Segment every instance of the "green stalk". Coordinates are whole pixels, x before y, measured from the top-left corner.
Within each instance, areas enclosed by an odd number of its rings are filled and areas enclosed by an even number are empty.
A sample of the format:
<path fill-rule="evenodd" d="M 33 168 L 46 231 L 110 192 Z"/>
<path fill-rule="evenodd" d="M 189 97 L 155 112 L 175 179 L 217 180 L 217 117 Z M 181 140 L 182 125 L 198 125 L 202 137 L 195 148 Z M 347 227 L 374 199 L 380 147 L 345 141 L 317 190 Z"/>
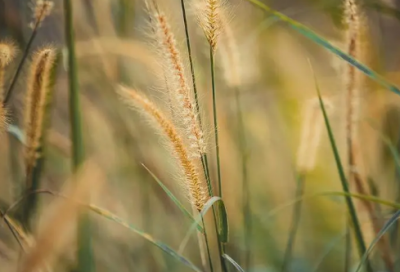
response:
<path fill-rule="evenodd" d="M 346 179 L 340 158 L 331 128 L 329 121 L 319 90 L 318 85 L 317 87 L 318 95 L 324 119 L 328 133 L 329 138 L 334 155 L 343 190 L 346 194 L 350 192 L 348 183 Z M 366 247 L 362 233 L 359 221 L 353 201 L 349 196 L 345 198 L 351 221 L 352 225 L 356 238 L 359 254 L 361 258 L 365 255 L 366 251 Z M 367 257 L 367 271 L 372 272 L 373 270 L 370 262 Z"/>
<path fill-rule="evenodd" d="M 352 243 L 351 234 L 351 228 L 350 223 L 351 225 L 350 219 L 349 217 L 346 221 L 346 225 L 345 250 L 345 262 L 344 271 L 347 272 L 351 271 L 351 264 L 352 250 L 352 246 L 351 241 Z"/>
<path fill-rule="evenodd" d="M 77 64 L 75 55 L 75 51 L 73 21 L 73 6 L 71 0 L 64 0 L 65 24 L 65 37 L 68 49 L 68 68 L 69 90 L 70 124 L 71 128 L 72 152 L 72 161 L 73 171 L 75 174 L 82 165 L 84 161 L 84 149 L 82 129 L 80 107 L 79 90 Z M 82 272 L 95 272 L 91 240 L 91 224 L 89 216 L 87 212 L 80 214 L 78 226 L 78 257 L 77 255 L 78 264 L 77 271 Z"/>
<path fill-rule="evenodd" d="M 220 160 L 219 148 L 218 131 L 217 110 L 216 102 L 216 98 L 215 79 L 215 75 L 214 52 L 212 47 L 210 45 L 210 68 L 211 72 L 212 88 L 213 111 L 214 131 L 216 150 L 217 173 L 218 189 L 218 196 L 222 198 L 222 187 L 221 181 Z"/>
<path fill-rule="evenodd" d="M 210 267 L 210 271 L 212 272 L 214 271 L 213 268 L 211 255 L 208 239 L 206 228 L 206 227 L 203 216 L 200 218 L 202 219 L 202 223 L 204 231 L 204 235 L 206 246 L 208 258 L 209 263 Z"/>
<path fill-rule="evenodd" d="M 298 230 L 301 217 L 301 212 L 303 200 L 299 200 L 295 205 L 293 209 L 292 219 L 291 224 L 288 241 L 287 242 L 285 253 L 283 261 L 282 270 L 280 271 L 284 272 L 287 271 L 288 266 L 292 257 L 294 245 Z M 296 194 L 295 198 L 297 199 L 301 199 L 304 193 L 304 177 L 303 175 L 299 175 L 297 179 L 297 183 Z"/>
<path fill-rule="evenodd" d="M 195 77 L 193 61 L 190 42 L 190 37 L 188 28 L 186 12 L 184 0 L 181 0 L 181 7 L 185 30 L 186 42 L 191 72 L 193 88 L 196 106 L 196 112 L 198 116 L 199 125 L 201 130 L 203 131 L 202 121 L 201 120 L 199 102 L 196 82 Z M 201 155 L 201 161 L 208 188 L 209 196 L 212 197 L 213 193 L 210 175 L 208 162 L 208 158 L 206 153 Z M 219 235 L 217 235 L 218 243 L 218 247 L 220 259 L 222 270 L 226 272 L 227 268 L 225 262 L 223 258 L 223 247 L 220 241 Z M 218 224 L 217 217 L 214 206 L 212 207 L 215 230 L 218 232 Z M 214 75 L 213 60 L 212 63 L 212 77 L 214 82 Z M 207 250 L 209 250 L 208 247 L 207 237 L 205 237 L 207 246 Z M 210 267 L 212 272 L 211 258 L 210 260 Z M 216 116 L 216 112 L 214 112 L 214 116 Z M 221 192 L 221 188 L 219 188 L 219 192 Z M 212 55 L 212 48 L 210 52 Z M 203 222 L 204 228 L 205 232 L 205 226 Z M 219 166 L 219 160 L 218 163 Z"/>
<path fill-rule="evenodd" d="M 250 242 L 252 230 L 252 226 L 250 212 L 250 206 L 249 202 L 250 196 L 248 180 L 247 165 L 247 147 L 245 134 L 244 121 L 242 112 L 242 108 L 240 100 L 240 91 L 237 86 L 234 91 L 235 93 L 235 97 L 237 113 L 237 127 L 239 146 L 241 157 L 242 183 L 242 210 L 244 221 L 244 241 L 245 247 L 244 268 L 248 271 L 250 267 L 251 255 L 251 244 Z"/>

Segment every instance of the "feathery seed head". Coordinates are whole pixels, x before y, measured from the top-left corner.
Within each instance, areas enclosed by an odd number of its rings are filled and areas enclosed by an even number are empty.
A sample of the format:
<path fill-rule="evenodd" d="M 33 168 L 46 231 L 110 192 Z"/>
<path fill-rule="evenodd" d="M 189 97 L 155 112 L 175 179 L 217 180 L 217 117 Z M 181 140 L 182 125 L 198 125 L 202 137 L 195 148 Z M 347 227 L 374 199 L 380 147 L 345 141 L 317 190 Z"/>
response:
<path fill-rule="evenodd" d="M 203 0 L 198 3 L 197 2 L 198 16 L 199 23 L 202 28 L 205 35 L 213 51 L 215 51 L 222 26 L 222 22 L 221 19 L 220 14 L 222 7 L 221 0 Z"/>
<path fill-rule="evenodd" d="M 13 42 L 7 41 L 5 42 L 0 42 L 0 69 L 4 69 L 14 58 L 16 54 L 16 47 Z"/>
<path fill-rule="evenodd" d="M 26 153 L 25 155 L 27 171 L 28 176 L 36 163 L 37 159 L 40 154 L 38 154 L 38 149 L 40 148 L 43 129 L 45 108 L 47 103 L 50 87 L 50 83 L 51 71 L 56 58 L 56 49 L 49 47 L 40 50 L 34 55 L 30 69 L 30 74 L 28 80 L 25 109 L 25 120 L 26 142 Z"/>
<path fill-rule="evenodd" d="M 50 15 L 54 6 L 54 5 L 53 1 L 49 0 L 36 0 L 36 1 L 33 5 L 33 22 L 29 25 L 33 28 L 40 25 L 44 20 L 44 19 Z"/>
<path fill-rule="evenodd" d="M 7 119 L 6 115 L 7 116 L 5 107 L 4 107 L 3 103 L 0 103 L 0 133 L 1 135 L 4 131 L 7 123 Z"/>
<path fill-rule="evenodd" d="M 300 173 L 306 173 L 314 169 L 319 146 L 321 139 L 322 134 L 324 127 L 324 121 L 321 108 L 320 107 L 319 99 L 315 98 L 310 100 L 304 105 L 302 119 L 301 135 L 299 147 L 297 155 L 297 168 Z M 324 99 L 324 106 L 328 113 L 330 113 L 332 109 L 332 105 L 328 99 Z"/>
<path fill-rule="evenodd" d="M 174 113 L 175 121 L 180 124 L 185 132 L 187 141 L 191 151 L 191 156 L 199 157 L 206 152 L 205 143 L 203 133 L 198 122 L 196 108 L 193 100 L 191 88 L 188 86 L 187 77 L 181 55 L 176 43 L 175 37 L 167 18 L 165 14 L 154 8 L 152 22 L 154 25 L 158 50 L 160 55 L 160 59 L 164 64 L 165 78 L 168 87 L 171 91 L 171 106 Z"/>
<path fill-rule="evenodd" d="M 133 90 L 120 86 L 117 91 L 124 102 L 131 106 L 138 107 L 147 114 L 150 118 L 156 122 L 158 126 L 169 141 L 176 156 L 180 166 L 183 171 L 185 179 L 184 185 L 188 193 L 190 202 L 197 211 L 201 211 L 207 199 L 207 191 L 205 183 L 200 177 L 196 165 L 190 156 L 182 138 L 178 131 L 172 122 L 168 120 L 164 114 L 146 97 Z"/>

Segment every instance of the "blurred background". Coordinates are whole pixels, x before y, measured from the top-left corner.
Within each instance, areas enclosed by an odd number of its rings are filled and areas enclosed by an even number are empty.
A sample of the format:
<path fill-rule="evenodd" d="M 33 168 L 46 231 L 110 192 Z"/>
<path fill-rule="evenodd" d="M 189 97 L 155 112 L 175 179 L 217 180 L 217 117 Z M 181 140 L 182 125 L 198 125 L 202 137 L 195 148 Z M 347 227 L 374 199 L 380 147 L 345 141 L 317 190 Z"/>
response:
<path fill-rule="evenodd" d="M 330 105 L 329 118 L 345 165 L 345 137 L 343 89 L 343 61 L 245 0 L 227 0 L 239 56 L 241 84 L 239 88 L 247 147 L 245 153 L 247 172 L 246 185 L 249 191 L 249 211 L 243 215 L 242 199 L 243 194 L 240 150 L 237 137 L 237 112 L 234 93 L 224 75 L 223 50 L 216 52 L 216 75 L 223 196 L 227 211 L 230 231 L 226 252 L 240 264 L 244 266 L 247 251 L 250 257 L 245 271 L 281 271 L 293 211 L 299 163 L 297 156 L 300 147 L 305 105 L 317 95 L 310 61 L 324 99 Z M 149 168 L 183 203 L 188 204 L 175 173 L 176 167 L 158 132 L 140 114 L 123 106 L 115 91 L 115 86 L 122 83 L 145 93 L 160 105 L 164 103 L 159 79 L 161 71 L 149 37 L 148 15 L 143 0 L 78 0 L 74 2 L 74 22 L 86 157 L 97 166 L 101 181 L 91 183 L 93 194 L 90 202 L 111 212 L 177 250 L 191 224 L 169 198 L 142 164 Z M 395 147 L 399 147 L 400 118 L 399 97 L 366 78 L 360 94 L 359 139 L 361 164 L 360 169 L 373 193 L 380 198 L 395 202 L 400 198 L 400 187 L 394 159 L 382 135 Z M 292 259 L 288 271 L 345 271 L 346 256 L 345 245 L 347 212 L 343 197 L 321 195 L 304 199 Z M 62 0 L 54 0 L 54 8 L 39 29 L 31 52 L 49 44 L 59 48 L 63 54 L 58 69 L 51 113 L 51 128 L 47 131 L 46 158 L 40 188 L 56 191 L 63 191 L 71 175 L 71 144 L 69 136 L 68 80 L 66 70 Z M 93 214 L 93 245 L 97 271 L 191 271 L 136 234 L 115 223 Z M 367 34 L 363 46 L 366 53 L 362 61 L 391 81 L 400 85 L 399 69 L 400 61 L 400 0 L 364 0 L 359 1 Z M 342 0 L 263 0 L 267 5 L 304 24 L 339 48 L 346 50 Z M 215 174 L 211 87 L 207 41 L 198 25 L 194 12 L 190 7 L 193 0 L 188 2 L 188 22 L 201 107 L 209 144 L 211 172 Z M 21 197 L 24 180 L 23 146 L 11 133 L 4 133 L 0 139 L 0 199 L 4 209 Z M 330 144 L 324 127 L 317 150 L 315 167 L 303 176 L 305 195 L 342 191 Z M 0 39 L 13 39 L 22 52 L 31 34 L 32 2 L 24 0 L 0 0 Z M 17 271 L 21 260 L 22 251 L 6 224 L 0 223 L 0 271 Z M 8 106 L 10 124 L 23 130 L 24 102 L 29 64 L 25 65 Z M 184 59 L 187 64 L 184 29 L 180 4 L 178 0 L 158 0 L 159 5 L 169 17 Z M 71 271 L 76 246 L 70 241 L 63 243 L 52 271 Z M 55 197 L 41 195 L 34 222 L 33 238 L 42 226 L 50 224 L 45 215 L 54 207 Z M 194 234 L 182 255 L 200 267 L 201 262 L 196 238 Z M 374 235 L 369 229 L 368 215 L 356 201 L 367 244 L 372 241 Z M 6 70 L 6 82 L 11 79 L 21 57 L 20 55 Z M 387 220 L 394 211 L 382 205 L 380 216 Z M 392 237 L 394 256 L 398 256 L 400 242 Z M 384 267 L 375 251 L 372 258 L 377 269 Z M 245 238 L 244 225 L 251 222 L 250 236 Z M 352 265 L 358 264 L 358 256 L 354 246 Z M 63 237 L 67 235 L 60 229 L 51 235 Z M 214 262 L 218 260 L 215 243 L 212 247 Z M 212 216 L 207 215 L 207 224 L 212 231 Z M 18 210 L 12 215 L 18 218 Z"/>

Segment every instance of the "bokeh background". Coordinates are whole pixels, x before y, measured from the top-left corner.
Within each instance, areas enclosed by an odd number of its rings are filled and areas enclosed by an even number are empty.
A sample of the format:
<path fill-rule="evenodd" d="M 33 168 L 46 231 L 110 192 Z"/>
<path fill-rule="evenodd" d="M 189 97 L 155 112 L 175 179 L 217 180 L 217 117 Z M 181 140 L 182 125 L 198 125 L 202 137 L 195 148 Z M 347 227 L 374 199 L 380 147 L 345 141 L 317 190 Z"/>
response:
<path fill-rule="evenodd" d="M 245 251 L 250 250 L 250 264 L 246 271 L 280 271 L 289 230 L 298 170 L 297 152 L 301 143 L 301 129 L 304 122 L 303 109 L 308 100 L 316 97 L 314 77 L 309 65 L 310 60 L 324 98 L 332 106 L 329 115 L 342 157 L 345 162 L 343 61 L 246 1 L 228 0 L 232 15 L 231 24 L 235 34 L 240 61 L 239 69 L 242 81 L 240 92 L 247 144 L 246 152 L 251 212 L 244 216 L 242 210 L 242 185 L 240 153 L 236 136 L 237 126 L 234 93 L 224 77 L 223 52 L 217 52 L 217 92 L 223 192 L 229 220 L 230 234 L 227 253 L 240 264 L 244 261 Z M 93 204 L 108 210 L 177 250 L 191 223 L 171 201 L 142 165 L 146 165 L 182 202 L 186 201 L 175 173 L 176 167 L 158 133 L 140 114 L 125 107 L 115 94 L 115 85 L 122 83 L 142 91 L 160 104 L 164 103 L 159 78 L 161 71 L 149 40 L 147 16 L 142 0 L 75 0 L 74 20 L 86 157 L 100 168 L 101 182 L 90 182 L 95 192 L 90 200 Z M 399 182 L 392 154 L 382 139 L 384 134 L 396 148 L 399 140 L 400 116 L 399 97 L 366 78 L 360 94 L 359 138 L 362 163 L 361 170 L 378 197 L 396 202 L 400 196 Z M 321 196 L 305 198 L 290 271 L 344 271 L 345 260 L 346 208 L 343 197 Z M 96 271 L 190 271 L 186 268 L 136 234 L 115 223 L 93 215 L 93 237 Z M 400 1 L 380 0 L 359 0 L 368 36 L 363 47 L 367 55 L 362 61 L 393 82 L 399 85 Z M 71 175 L 69 128 L 68 83 L 64 57 L 59 65 L 51 116 L 51 127 L 48 132 L 45 169 L 40 188 L 63 191 Z M 263 1 L 271 7 L 308 26 L 336 46 L 345 50 L 342 0 L 271 0 Z M 24 180 L 23 148 L 15 136 L 5 133 L 0 138 L 0 200 L 5 208 L 21 196 Z M 213 159 L 212 106 L 207 43 L 193 13 L 189 7 L 188 18 L 203 119 L 206 125 L 210 154 Z M 28 26 L 32 19 L 31 2 L 23 0 L 0 0 L 0 39 L 13 39 L 22 51 L 32 31 Z M 305 195 L 342 191 L 330 144 L 324 129 L 318 151 L 315 168 L 305 176 Z M 55 8 L 39 29 L 32 51 L 50 44 L 60 49 L 65 58 L 63 14 L 62 1 L 54 0 Z M 24 254 L 5 224 L 0 223 L 0 271 L 17 271 Z M 24 69 L 9 104 L 10 124 L 23 130 L 24 99 L 28 69 Z M 185 39 L 179 0 L 158 0 L 159 4 L 170 18 L 180 47 L 185 55 Z M 71 271 L 76 246 L 72 239 L 63 243 L 53 271 Z M 33 235 L 44 225 L 53 223 L 45 220 L 55 201 L 54 197 L 43 195 L 36 213 Z M 200 267 L 200 257 L 194 234 L 183 254 Z M 374 235 L 368 228 L 368 216 L 359 204 L 359 216 L 365 230 L 366 240 L 370 242 Z M 251 223 L 250 249 L 245 249 L 243 226 L 248 219 Z M 11 78 L 18 64 L 18 59 L 7 69 L 7 79 Z M 382 206 L 381 216 L 387 220 L 394 211 Z M 58 241 L 55 236 L 70 237 L 61 230 L 54 232 L 54 244 Z M 393 250 L 397 254 L 398 242 L 393 237 Z M 211 170 L 215 175 L 215 163 L 212 159 Z M 212 230 L 212 221 L 208 214 L 207 220 Z M 354 247 L 354 266 L 358 258 Z M 375 266 L 383 266 L 378 259 Z"/>

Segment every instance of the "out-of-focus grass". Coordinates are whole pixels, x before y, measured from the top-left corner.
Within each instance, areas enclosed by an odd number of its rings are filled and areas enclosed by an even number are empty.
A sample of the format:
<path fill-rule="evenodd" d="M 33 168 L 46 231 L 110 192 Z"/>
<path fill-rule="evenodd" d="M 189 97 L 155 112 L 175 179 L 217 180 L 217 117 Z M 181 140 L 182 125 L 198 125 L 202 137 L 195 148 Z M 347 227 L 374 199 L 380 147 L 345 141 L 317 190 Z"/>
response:
<path fill-rule="evenodd" d="M 308 67 L 307 58 L 311 58 L 321 91 L 334 105 L 334 112 L 329 118 L 340 155 L 345 153 L 345 140 L 343 130 L 341 72 L 337 67 L 344 63 L 318 45 L 311 42 L 282 23 L 277 22 L 264 28 L 260 26 L 272 17 L 247 3 L 242 1 L 231 1 L 235 4 L 233 21 L 240 51 L 244 83 L 240 90 L 240 105 L 243 122 L 239 125 L 235 93 L 223 81 L 218 50 L 215 55 L 215 66 L 219 141 L 223 197 L 229 224 L 229 240 L 226 244 L 226 260 L 230 258 L 235 261 L 226 265 L 233 271 L 235 262 L 247 271 L 280 271 L 290 227 L 296 185 L 294 159 L 299 145 L 301 120 L 300 109 L 305 100 L 316 96 L 313 76 Z M 146 15 L 142 1 L 109 1 L 75 1 L 73 24 L 76 36 L 76 55 L 79 79 L 76 83 L 81 101 L 83 137 L 86 154 L 103 170 L 105 182 L 90 202 L 94 205 L 110 212 L 109 218 L 123 220 L 125 226 L 132 225 L 176 251 L 192 224 L 141 164 L 145 164 L 184 205 L 188 204 L 176 179 L 176 168 L 158 137 L 140 116 L 122 106 L 114 91 L 115 86 L 122 82 L 141 89 L 162 105 L 161 83 L 155 78 L 160 69 L 148 42 L 145 24 Z M 301 217 L 288 271 L 343 271 L 345 258 L 345 240 L 340 238 L 344 234 L 347 212 L 340 182 L 327 133 L 323 132 L 316 168 L 307 175 Z M 398 108 L 398 97 L 371 81 L 367 81 L 365 94 L 361 99 L 363 106 L 360 132 L 362 145 L 363 169 L 375 181 L 379 199 L 396 202 L 398 197 L 396 171 L 393 157 L 398 141 L 396 134 L 386 139 L 387 129 L 397 131 L 397 121 L 385 129 L 383 123 L 389 108 Z M 188 271 L 188 267 L 137 235 L 113 222 L 95 216 L 91 233 L 96 271 Z M 47 141 L 46 163 L 40 187 L 58 192 L 71 173 L 71 153 L 60 152 L 63 146 L 76 146 L 70 139 L 67 79 L 67 74 L 64 70 L 59 73 L 55 89 L 51 129 L 60 137 Z M 188 10 L 187 17 L 197 89 L 201 108 L 202 122 L 209 138 L 210 172 L 215 176 L 217 169 L 214 158 L 211 82 L 207 44 L 198 28 L 195 16 Z M 0 150 L 1 199 L 10 205 L 15 199 L 9 189 L 14 186 L 23 166 L 21 160 L 22 152 L 3 135 Z M 320 3 L 315 6 L 307 0 L 303 7 L 311 10 L 305 23 L 328 41 L 340 46 L 342 32 L 324 11 L 332 11 Z M 11 271 L 24 259 L 19 259 L 20 250 L 5 224 L 0 225 L 0 271 Z M 182 52 L 186 52 L 185 33 L 179 1 L 158 1 L 171 17 Z M 56 6 L 48 21 L 40 28 L 33 48 L 52 39 L 47 37 L 51 30 L 62 32 L 62 5 L 56 1 Z M 10 123 L 20 127 L 25 73 L 23 69 L 10 102 L 13 107 Z M 242 167 L 243 149 L 239 148 L 237 129 L 245 132 L 247 177 L 249 208 L 242 209 Z M 57 271 L 71 271 L 76 245 L 64 247 L 57 263 Z M 201 262 L 194 234 L 181 256 L 201 268 Z M 213 261 L 216 265 L 219 260 L 211 212 L 205 215 Z M 369 226 L 368 216 L 361 210 L 357 211 L 367 248 L 373 238 Z M 55 202 L 52 198 L 41 196 L 36 220 Z M 400 83 L 397 72 L 388 73 L 383 69 L 378 72 L 390 82 Z M 381 265 L 379 255 L 374 253 L 369 257 L 376 272 Z M 384 208 L 381 201 L 382 218 L 389 219 L 392 212 L 389 208 Z M 1 24 L 1 32 L 19 39 L 6 25 Z M 250 223 L 252 227 L 249 238 L 242 227 Z M 355 267 L 360 260 L 354 251 L 352 263 Z M 9 83 L 17 64 L 7 72 Z M 291 204 L 272 215 L 272 211 L 287 203 Z M 61 39 L 53 42 L 62 49 L 64 44 Z M 391 152 L 385 152 L 387 141 L 392 145 Z M 399 115 L 393 111 L 391 119 L 399 121 Z M 246 250 L 251 251 L 250 260 L 246 260 Z M 368 122 L 371 118 L 376 126 L 372 129 Z M 293 15 L 301 21 L 305 17 Z M 306 197 L 320 193 L 319 197 Z M 8 159 L 8 152 L 14 160 Z"/>

